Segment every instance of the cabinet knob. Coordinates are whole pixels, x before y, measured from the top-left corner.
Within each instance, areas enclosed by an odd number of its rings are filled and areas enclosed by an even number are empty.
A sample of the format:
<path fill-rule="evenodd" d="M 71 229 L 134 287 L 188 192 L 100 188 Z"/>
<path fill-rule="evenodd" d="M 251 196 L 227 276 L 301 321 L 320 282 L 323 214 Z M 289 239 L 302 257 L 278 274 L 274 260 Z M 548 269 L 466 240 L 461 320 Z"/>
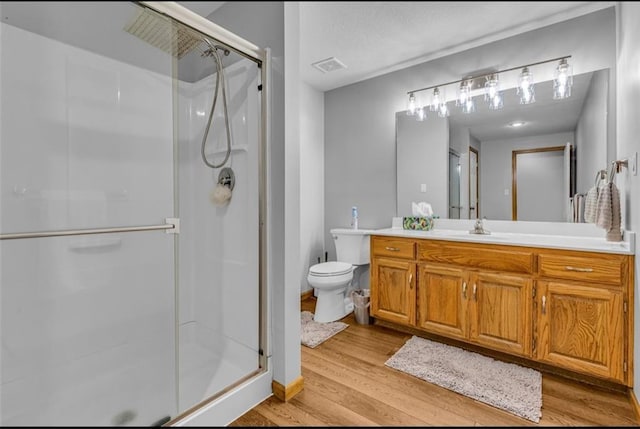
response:
<path fill-rule="evenodd" d="M 466 299 L 467 297 L 466 293 L 467 287 L 467 286 L 466 282 L 463 282 L 462 289 L 463 294 L 463 298 Z"/>
<path fill-rule="evenodd" d="M 396 247 L 392 247 L 386 246 L 385 249 L 389 251 L 399 251 L 400 249 Z"/>
<path fill-rule="evenodd" d="M 546 314 L 546 296 L 543 295 L 541 298 L 541 303 L 542 307 L 541 308 L 542 314 Z"/>
<path fill-rule="evenodd" d="M 477 301 L 477 286 L 474 282 L 473 289 L 473 297 L 474 301 Z"/>
<path fill-rule="evenodd" d="M 412 273 L 409 273 L 408 281 L 409 285 L 409 288 L 412 289 L 412 277 L 413 277 Z"/>

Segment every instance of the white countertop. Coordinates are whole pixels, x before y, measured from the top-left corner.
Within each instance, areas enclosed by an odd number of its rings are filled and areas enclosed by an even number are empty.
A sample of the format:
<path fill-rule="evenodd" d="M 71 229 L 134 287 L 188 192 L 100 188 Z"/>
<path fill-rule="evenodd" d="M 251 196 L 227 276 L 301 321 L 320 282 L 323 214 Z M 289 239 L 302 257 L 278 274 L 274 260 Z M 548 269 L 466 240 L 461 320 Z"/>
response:
<path fill-rule="evenodd" d="M 495 221 L 485 221 L 485 229 L 492 233 L 483 235 L 469 233 L 473 225 L 472 221 L 454 223 L 450 221 L 444 223 L 447 228 L 438 228 L 438 219 L 435 228 L 429 231 L 404 230 L 400 227 L 396 227 L 374 230 L 371 235 L 376 235 L 424 239 L 445 240 L 464 242 L 485 243 L 507 245 L 536 247 L 624 254 L 635 254 L 635 233 L 624 231 L 624 241 L 618 242 L 609 242 L 603 237 L 595 236 L 591 233 L 571 234 L 571 228 L 565 225 L 564 230 L 568 231 L 568 235 L 521 232 L 514 231 L 504 232 L 491 229 L 490 225 L 496 229 L 500 229 L 500 223 Z M 515 229 L 513 228 L 501 228 L 505 229 Z M 550 227 L 550 230 L 557 231 Z"/>

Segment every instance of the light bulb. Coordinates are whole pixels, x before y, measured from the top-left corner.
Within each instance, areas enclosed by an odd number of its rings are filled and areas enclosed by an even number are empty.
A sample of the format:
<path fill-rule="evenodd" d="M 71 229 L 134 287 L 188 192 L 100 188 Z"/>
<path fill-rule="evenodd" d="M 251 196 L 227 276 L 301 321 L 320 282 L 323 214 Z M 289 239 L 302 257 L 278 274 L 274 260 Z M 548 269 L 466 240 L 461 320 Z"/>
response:
<path fill-rule="evenodd" d="M 497 74 L 492 74 L 487 78 L 487 82 L 485 84 L 485 99 L 488 103 L 489 109 L 494 110 L 499 109 L 503 107 L 503 99 L 499 89 L 499 83 Z"/>
<path fill-rule="evenodd" d="M 571 95 L 572 79 L 572 68 L 567 62 L 566 58 L 560 60 L 560 62 L 555 71 L 554 83 L 553 92 L 553 99 L 559 99 L 567 98 Z"/>
<path fill-rule="evenodd" d="M 433 111 L 438 111 L 442 102 L 441 96 L 439 88 L 435 88 L 433 92 L 432 99 L 432 101 L 430 105 L 430 110 Z"/>
<path fill-rule="evenodd" d="M 438 107 L 438 116 L 442 118 L 448 117 L 449 115 L 449 110 L 447 105 L 446 102 L 442 102 Z"/>
<path fill-rule="evenodd" d="M 407 115 L 414 115 L 416 111 L 416 102 L 415 97 L 413 93 L 412 92 L 409 96 L 408 106 L 407 111 Z"/>
<path fill-rule="evenodd" d="M 418 107 L 416 111 L 416 120 L 420 121 L 424 121 L 424 120 L 426 117 L 426 111 L 425 107 Z"/>
<path fill-rule="evenodd" d="M 520 104 L 529 104 L 535 102 L 535 94 L 534 89 L 533 76 L 528 67 L 524 67 L 519 77 L 519 84 L 517 92 L 520 97 Z"/>
<path fill-rule="evenodd" d="M 457 105 L 462 107 L 464 110 L 468 102 L 471 98 L 471 87 L 472 81 L 463 81 L 459 88 L 458 94 Z"/>

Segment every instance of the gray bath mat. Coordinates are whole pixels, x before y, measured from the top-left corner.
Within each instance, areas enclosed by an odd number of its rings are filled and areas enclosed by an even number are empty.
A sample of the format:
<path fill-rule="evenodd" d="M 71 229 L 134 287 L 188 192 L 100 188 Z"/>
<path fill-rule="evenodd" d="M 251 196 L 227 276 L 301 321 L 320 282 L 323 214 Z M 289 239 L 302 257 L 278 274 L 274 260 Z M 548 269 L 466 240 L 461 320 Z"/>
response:
<path fill-rule="evenodd" d="M 414 336 L 387 361 L 385 365 L 511 413 L 515 415 L 538 423 L 541 417 L 542 397 L 542 377 L 540 372 L 517 365 L 498 361 L 491 358 L 455 347 Z"/>
<path fill-rule="evenodd" d="M 314 348 L 329 338 L 348 327 L 348 324 L 338 321 L 326 323 L 317 322 L 313 320 L 313 313 L 306 311 L 301 311 L 301 343 L 307 347 Z"/>

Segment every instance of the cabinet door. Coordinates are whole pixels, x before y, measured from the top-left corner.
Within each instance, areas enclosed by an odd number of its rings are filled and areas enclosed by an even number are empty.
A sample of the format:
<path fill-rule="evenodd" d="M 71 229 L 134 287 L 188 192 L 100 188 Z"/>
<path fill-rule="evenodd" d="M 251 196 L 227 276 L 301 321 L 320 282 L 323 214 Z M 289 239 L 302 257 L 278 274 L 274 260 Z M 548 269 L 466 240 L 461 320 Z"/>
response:
<path fill-rule="evenodd" d="M 539 281 L 538 286 L 537 301 L 538 335 L 539 344 L 537 353 L 539 360 L 577 371 L 624 382 L 625 378 L 624 366 L 623 309 L 623 297 L 622 292 L 602 287 L 584 286 L 568 282 Z"/>
<path fill-rule="evenodd" d="M 371 311 L 373 316 L 389 321 L 407 325 L 415 325 L 416 296 L 415 291 L 415 262 L 383 258 L 374 258 L 372 266 L 371 303 Z"/>
<path fill-rule="evenodd" d="M 428 264 L 420 264 L 418 270 L 418 327 L 434 333 L 462 339 L 467 339 L 467 329 L 466 310 L 469 292 L 468 284 L 465 271 L 457 268 L 432 265 Z"/>
<path fill-rule="evenodd" d="M 531 353 L 532 339 L 532 279 L 525 277 L 499 274 L 481 273 L 471 275 L 469 284 L 470 290 L 469 300 L 470 338 L 475 343 L 497 350 L 529 357 Z"/>

